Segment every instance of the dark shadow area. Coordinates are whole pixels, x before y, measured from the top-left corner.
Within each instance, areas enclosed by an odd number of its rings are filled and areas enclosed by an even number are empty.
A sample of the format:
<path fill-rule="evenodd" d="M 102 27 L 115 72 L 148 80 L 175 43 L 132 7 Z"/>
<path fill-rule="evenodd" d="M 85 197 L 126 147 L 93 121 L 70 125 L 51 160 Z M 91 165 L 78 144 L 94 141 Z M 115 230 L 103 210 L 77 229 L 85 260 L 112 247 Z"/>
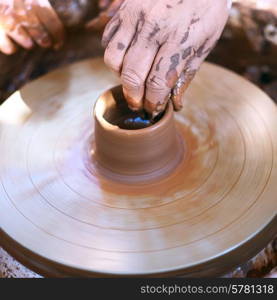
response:
<path fill-rule="evenodd" d="M 143 110 L 139 111 L 132 111 L 128 106 L 126 101 L 122 90 L 122 86 L 117 86 L 111 90 L 113 97 L 115 101 L 115 105 L 111 106 L 104 114 L 106 121 L 121 128 L 121 129 L 134 130 L 146 128 L 156 123 L 163 117 L 164 113 L 160 114 L 153 119 L 148 113 Z"/>

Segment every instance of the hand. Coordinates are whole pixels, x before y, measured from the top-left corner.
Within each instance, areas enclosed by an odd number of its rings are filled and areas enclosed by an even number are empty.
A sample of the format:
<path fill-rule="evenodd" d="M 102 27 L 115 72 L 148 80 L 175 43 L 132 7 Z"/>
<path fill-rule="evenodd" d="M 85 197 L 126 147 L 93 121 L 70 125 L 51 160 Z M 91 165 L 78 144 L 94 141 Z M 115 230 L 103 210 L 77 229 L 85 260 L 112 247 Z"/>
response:
<path fill-rule="evenodd" d="M 6 54 L 13 54 L 17 51 L 16 43 L 26 49 L 31 49 L 36 44 L 44 48 L 58 48 L 61 46 L 64 39 L 64 30 L 63 25 L 55 12 L 47 0 L 0 0 L 0 51 Z"/>
<path fill-rule="evenodd" d="M 222 32 L 228 16 L 227 0 L 155 0 L 125 0 L 106 27 L 103 36 L 102 43 L 106 49 L 104 59 L 106 64 L 121 77 L 124 93 L 130 108 L 134 110 L 144 109 L 153 115 L 155 115 L 164 110 L 169 99 L 172 99 L 175 110 L 182 109 L 182 94 L 194 76 L 200 65 L 209 53 L 220 36 Z"/>
<path fill-rule="evenodd" d="M 124 1 L 125 0 L 98 0 L 98 5 L 100 10 L 100 14 L 95 18 L 90 21 L 86 24 L 86 28 L 90 30 L 102 30 L 117 12 Z"/>

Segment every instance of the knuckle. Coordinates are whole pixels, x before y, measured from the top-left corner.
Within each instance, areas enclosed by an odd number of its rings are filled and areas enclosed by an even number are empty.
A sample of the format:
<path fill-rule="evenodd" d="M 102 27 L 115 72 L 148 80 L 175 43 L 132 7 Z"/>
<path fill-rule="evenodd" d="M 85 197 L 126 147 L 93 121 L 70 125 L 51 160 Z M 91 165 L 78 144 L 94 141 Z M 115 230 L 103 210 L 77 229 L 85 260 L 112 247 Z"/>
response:
<path fill-rule="evenodd" d="M 122 13 L 122 18 L 124 18 L 124 24 L 125 24 L 131 27 L 136 27 L 137 23 L 138 15 L 137 17 L 137 12 L 133 10 L 129 10 L 127 9 L 124 13 L 123 15 Z"/>
<path fill-rule="evenodd" d="M 138 75 L 136 71 L 132 69 L 126 69 L 125 71 L 124 69 L 121 75 L 121 79 L 124 85 L 129 88 L 132 89 L 138 89 L 143 85 L 143 81 L 140 75 Z"/>
<path fill-rule="evenodd" d="M 156 22 L 148 18 L 146 18 L 145 23 L 144 21 L 143 27 L 140 33 L 140 39 L 143 41 L 149 42 L 154 41 L 160 37 L 160 25 Z"/>
<path fill-rule="evenodd" d="M 153 30 L 158 24 L 155 20 L 156 18 L 149 16 L 151 17 L 146 18 L 144 26 L 145 26 L 146 31 L 153 31 Z"/>
<path fill-rule="evenodd" d="M 166 82 L 165 79 L 160 78 L 162 77 L 156 76 L 151 76 L 147 79 L 146 86 L 147 90 L 157 93 L 163 93 L 169 90 L 168 89 L 166 86 Z"/>

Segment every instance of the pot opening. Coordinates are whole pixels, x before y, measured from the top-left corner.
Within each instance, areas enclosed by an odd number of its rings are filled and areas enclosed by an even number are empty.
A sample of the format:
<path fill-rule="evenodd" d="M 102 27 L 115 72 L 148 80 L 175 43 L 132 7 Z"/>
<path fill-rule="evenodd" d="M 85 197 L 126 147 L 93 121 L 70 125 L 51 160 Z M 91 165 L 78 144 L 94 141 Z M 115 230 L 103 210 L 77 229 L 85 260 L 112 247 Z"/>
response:
<path fill-rule="evenodd" d="M 103 115 L 104 119 L 111 124 L 117 126 L 121 129 L 130 130 L 136 130 L 146 128 L 151 126 L 158 122 L 164 115 L 164 112 L 153 118 L 145 111 L 132 111 L 128 106 L 123 93 L 121 85 L 111 89 L 111 91 L 114 101 L 113 105 L 108 105 Z"/>

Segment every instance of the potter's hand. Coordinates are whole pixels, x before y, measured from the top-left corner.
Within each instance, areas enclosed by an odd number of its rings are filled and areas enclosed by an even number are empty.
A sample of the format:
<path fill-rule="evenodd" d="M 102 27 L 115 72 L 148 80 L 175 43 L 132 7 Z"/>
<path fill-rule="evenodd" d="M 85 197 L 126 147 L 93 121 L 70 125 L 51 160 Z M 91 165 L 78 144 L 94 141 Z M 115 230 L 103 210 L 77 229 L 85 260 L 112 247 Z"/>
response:
<path fill-rule="evenodd" d="M 106 27 L 104 33 L 102 41 L 106 48 L 104 60 L 107 65 L 121 76 L 125 96 L 131 109 L 138 110 L 143 108 L 155 115 L 164 109 L 168 100 L 172 99 L 176 111 L 182 108 L 181 96 L 201 64 L 208 54 L 221 34 L 228 16 L 227 0 L 155 0 L 125 0 Z"/>
<path fill-rule="evenodd" d="M 44 48 L 51 48 L 49 47 L 58 48 L 62 44 L 64 37 L 64 30 L 63 25 L 55 12 L 47 0 L 0 0 L 0 51 L 6 54 L 12 54 L 17 51 L 16 43 L 26 49 L 31 49 L 36 44 Z"/>

